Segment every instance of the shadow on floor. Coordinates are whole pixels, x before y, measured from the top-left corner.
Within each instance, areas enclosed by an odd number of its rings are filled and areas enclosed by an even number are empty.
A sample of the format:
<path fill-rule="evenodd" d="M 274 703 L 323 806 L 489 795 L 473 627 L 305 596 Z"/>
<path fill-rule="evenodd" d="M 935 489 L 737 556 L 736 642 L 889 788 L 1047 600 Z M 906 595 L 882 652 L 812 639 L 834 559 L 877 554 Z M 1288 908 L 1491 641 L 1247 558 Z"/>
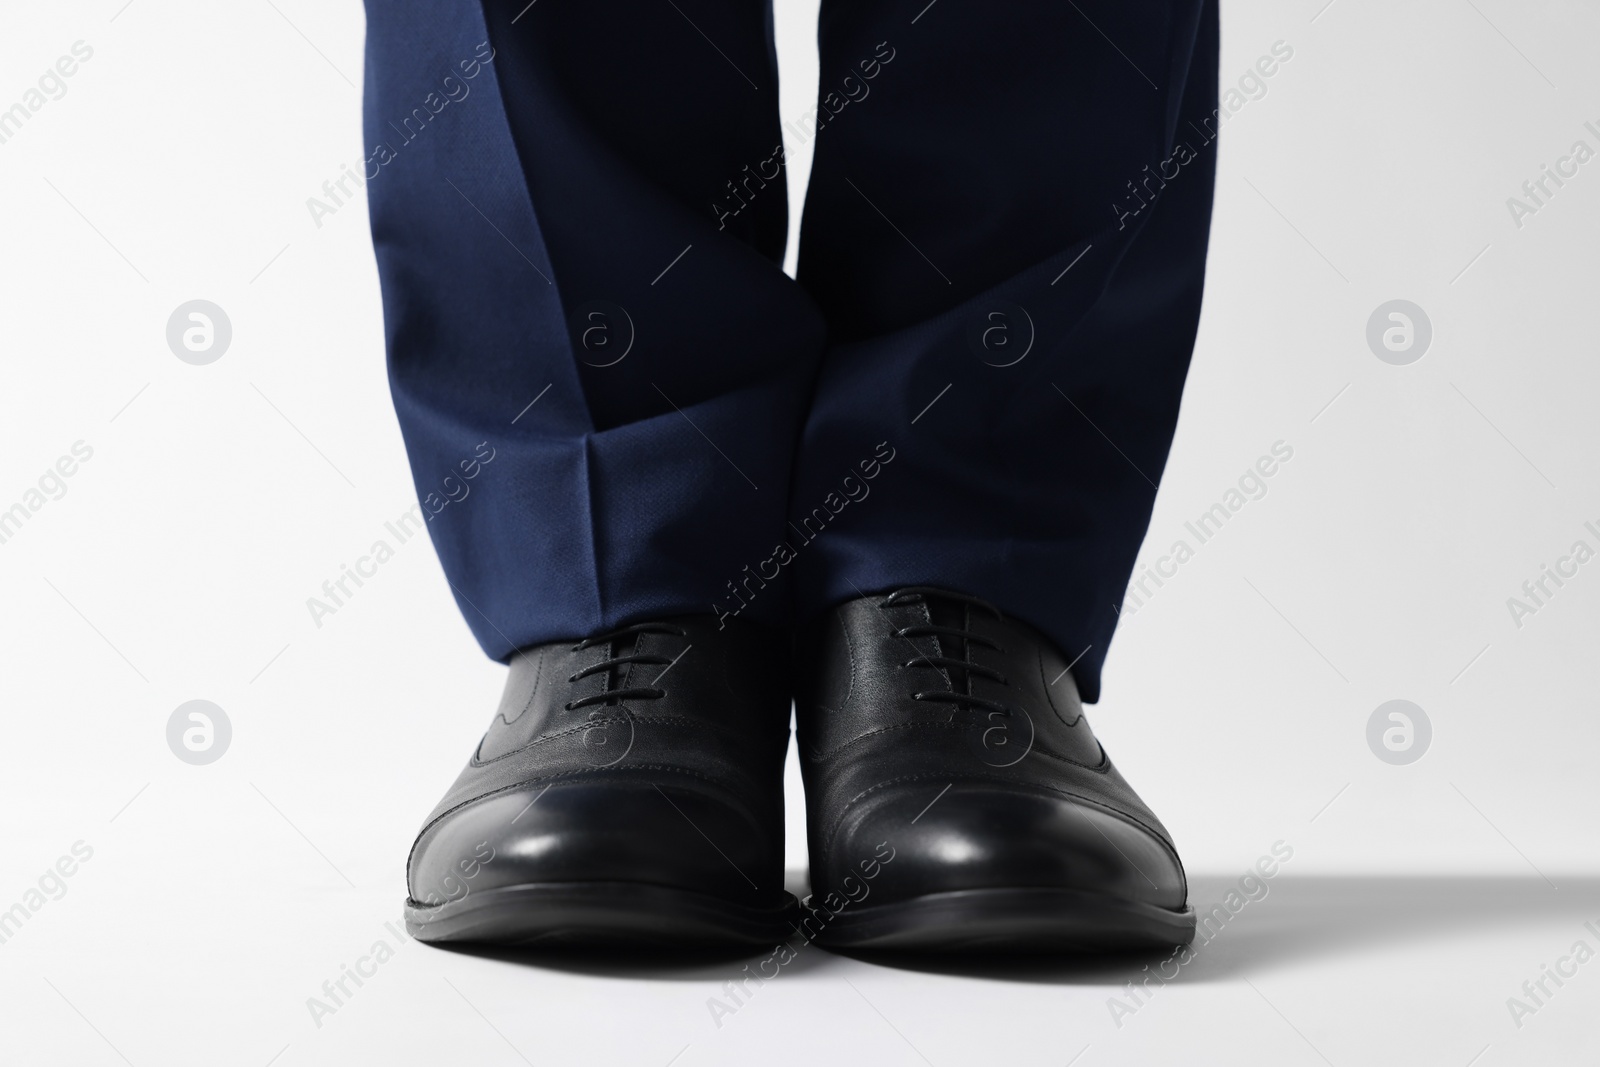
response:
<path fill-rule="evenodd" d="M 755 953 L 744 951 L 717 951 L 693 952 L 605 947 L 575 948 L 523 948 L 440 943 L 430 947 L 483 958 L 594 977 L 623 978 L 658 981 L 707 982 L 721 983 L 739 979 L 748 965 L 751 974 L 758 974 L 758 964 L 772 956 L 776 948 L 765 948 Z M 815 945 L 805 945 L 781 971 L 785 974 L 799 973 L 840 962 Z"/>
<path fill-rule="evenodd" d="M 1538 876 L 1282 875 L 1267 883 L 1268 893 L 1230 913 L 1213 911 L 1234 887 L 1232 878 L 1198 876 L 1191 879 L 1191 897 L 1203 923 L 1179 982 L 1231 981 L 1285 964 L 1303 963 L 1445 938 L 1460 939 L 1558 923 L 1579 937 L 1585 920 L 1600 926 L 1600 877 L 1553 876 L 1554 887 Z M 861 961 L 892 968 L 1001 981 L 1118 986 L 1144 976 L 1143 968 L 1171 975 L 1170 950 L 1144 953 L 1072 957 L 856 955 Z M 461 946 L 452 950 L 480 957 L 599 976 L 674 981 L 723 981 L 773 955 L 772 948 L 755 953 L 669 954 L 625 950 L 537 950 Z M 787 974 L 849 968 L 847 959 L 796 939 L 797 953 L 781 970 Z M 790 891 L 804 891 L 803 877 L 789 875 Z"/>
<path fill-rule="evenodd" d="M 1464 939 L 1522 928 L 1569 926 L 1572 937 L 1582 936 L 1585 920 L 1600 926 L 1600 877 L 1553 876 L 1554 886 L 1538 876 L 1282 875 L 1267 883 L 1268 895 L 1246 903 L 1234 914 L 1213 911 L 1235 887 L 1232 878 L 1199 876 L 1192 879 L 1190 899 L 1203 923 L 1191 949 L 1193 959 L 1178 969 L 1183 982 L 1231 981 L 1277 967 L 1444 939 Z M 1116 956 L 1049 959 L 860 956 L 868 962 L 926 972 L 1002 980 L 1070 984 L 1119 984 L 1143 978 L 1145 965 L 1158 974 L 1172 975 L 1171 950 Z"/>

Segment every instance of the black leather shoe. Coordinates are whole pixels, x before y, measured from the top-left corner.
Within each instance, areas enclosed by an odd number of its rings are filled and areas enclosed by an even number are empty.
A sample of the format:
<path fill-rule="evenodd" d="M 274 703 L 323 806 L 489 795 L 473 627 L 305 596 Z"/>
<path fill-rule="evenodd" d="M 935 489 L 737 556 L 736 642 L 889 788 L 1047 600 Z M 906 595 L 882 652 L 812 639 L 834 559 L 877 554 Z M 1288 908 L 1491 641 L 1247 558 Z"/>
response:
<path fill-rule="evenodd" d="M 548 643 L 516 654 L 499 709 L 467 767 L 425 823 L 408 860 L 407 928 L 418 940 L 517 943 L 553 941 L 686 945 L 771 945 L 789 934 L 796 902 L 783 888 L 783 764 L 789 736 L 788 637 L 734 620 L 724 629 L 708 614 L 641 623 L 581 640 Z"/>
<path fill-rule="evenodd" d="M 807 926 L 821 944 L 846 949 L 1088 951 L 1188 943 L 1195 929 L 1182 866 L 1164 827 L 1113 767 L 1089 727 L 1065 657 L 1035 630 L 973 597 L 919 586 L 851 601 L 826 614 L 803 641 L 804 690 L 799 703 L 799 742 L 807 797 L 813 894 Z"/>

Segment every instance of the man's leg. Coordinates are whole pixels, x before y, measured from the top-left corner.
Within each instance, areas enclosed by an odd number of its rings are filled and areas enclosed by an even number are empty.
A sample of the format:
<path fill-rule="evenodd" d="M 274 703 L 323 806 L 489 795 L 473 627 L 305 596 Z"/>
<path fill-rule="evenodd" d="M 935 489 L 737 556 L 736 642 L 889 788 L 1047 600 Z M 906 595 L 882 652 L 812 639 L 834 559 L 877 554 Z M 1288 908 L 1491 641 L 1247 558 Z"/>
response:
<path fill-rule="evenodd" d="M 366 114 L 368 191 L 384 298 L 392 389 L 428 525 L 466 619 L 489 655 L 503 660 L 520 647 L 664 614 L 741 607 L 728 583 L 744 598 L 742 617 L 781 625 L 789 615 L 785 583 L 749 583 L 741 568 L 767 559 L 783 529 L 793 446 L 822 341 L 812 301 L 781 273 L 786 213 L 769 8 L 752 0 L 683 0 L 679 3 L 533 4 L 511 0 L 421 0 L 370 6 Z"/>
<path fill-rule="evenodd" d="M 823 110 L 863 84 L 866 97 L 846 104 L 820 132 L 802 232 L 800 278 L 827 314 L 831 344 L 806 429 L 791 502 L 794 525 L 845 502 L 828 533 L 797 551 L 800 617 L 864 592 L 929 582 L 980 595 L 1039 628 L 1078 660 L 1072 670 L 1086 699 L 1097 698 L 1100 668 L 1169 448 L 1199 313 L 1216 152 L 1216 8 L 1197 0 L 989 5 L 927 0 L 868 5 L 824 0 L 821 36 Z M 867 482 L 860 467 L 884 440 L 895 458 Z M 869 499 L 851 502 L 841 480 L 850 474 Z"/>
<path fill-rule="evenodd" d="M 1184 874 L 1171 837 L 1111 764 L 1089 727 L 1080 698 L 1098 696 L 1100 666 L 1169 447 L 1199 312 L 1214 170 L 1217 29 L 1215 0 L 978 5 L 952 0 L 868 4 L 823 0 L 822 110 L 837 113 L 820 131 L 802 235 L 800 279 L 827 314 L 831 337 L 799 455 L 791 513 L 800 618 L 820 617 L 803 632 L 799 726 L 808 805 L 812 886 L 831 914 L 825 940 L 852 948 L 1048 950 L 1175 944 L 1194 936 Z M 850 891 L 871 878 L 870 898 Z"/>
<path fill-rule="evenodd" d="M 597 4 L 544 0 L 411 0 L 369 5 L 368 140 L 386 148 L 369 170 L 374 235 L 383 285 L 393 393 L 433 540 L 466 617 L 488 653 L 512 661 L 502 702 L 468 764 L 426 821 L 408 859 L 407 927 L 422 940 L 606 939 L 770 944 L 787 933 L 794 903 L 783 888 L 782 774 L 790 709 L 787 575 L 746 579 L 742 567 L 767 559 L 783 530 L 794 442 L 823 339 L 812 300 L 780 270 L 786 219 L 769 14 L 756 0 L 684 0 Z"/>

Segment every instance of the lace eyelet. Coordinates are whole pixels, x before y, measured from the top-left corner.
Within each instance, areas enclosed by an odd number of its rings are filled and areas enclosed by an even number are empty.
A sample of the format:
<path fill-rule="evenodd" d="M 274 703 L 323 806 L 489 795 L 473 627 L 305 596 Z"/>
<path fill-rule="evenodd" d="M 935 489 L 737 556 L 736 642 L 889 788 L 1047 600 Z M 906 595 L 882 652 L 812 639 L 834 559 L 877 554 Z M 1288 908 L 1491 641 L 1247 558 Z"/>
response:
<path fill-rule="evenodd" d="M 573 710 L 573 702 L 567 702 L 564 706 L 564 710 L 570 711 Z"/>

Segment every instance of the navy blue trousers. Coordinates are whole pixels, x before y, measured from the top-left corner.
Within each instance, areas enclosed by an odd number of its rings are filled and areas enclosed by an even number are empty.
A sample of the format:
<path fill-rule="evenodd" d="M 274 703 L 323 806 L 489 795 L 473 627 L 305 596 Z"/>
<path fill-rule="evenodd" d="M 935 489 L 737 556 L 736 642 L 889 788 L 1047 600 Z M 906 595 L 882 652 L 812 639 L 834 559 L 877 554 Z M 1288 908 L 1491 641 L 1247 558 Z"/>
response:
<path fill-rule="evenodd" d="M 1090 701 L 1169 449 L 1200 307 L 1217 138 L 1216 0 L 935 0 L 822 0 L 819 104 L 810 114 L 779 117 L 771 9 L 763 0 L 388 0 L 368 4 L 365 165 L 395 404 L 434 543 L 467 621 L 489 656 L 651 617 L 700 611 L 787 627 L 847 598 L 923 583 L 978 595 L 1040 628 L 1072 658 L 1078 687 Z M 815 143 L 796 281 L 781 271 L 787 225 L 784 140 Z"/>

